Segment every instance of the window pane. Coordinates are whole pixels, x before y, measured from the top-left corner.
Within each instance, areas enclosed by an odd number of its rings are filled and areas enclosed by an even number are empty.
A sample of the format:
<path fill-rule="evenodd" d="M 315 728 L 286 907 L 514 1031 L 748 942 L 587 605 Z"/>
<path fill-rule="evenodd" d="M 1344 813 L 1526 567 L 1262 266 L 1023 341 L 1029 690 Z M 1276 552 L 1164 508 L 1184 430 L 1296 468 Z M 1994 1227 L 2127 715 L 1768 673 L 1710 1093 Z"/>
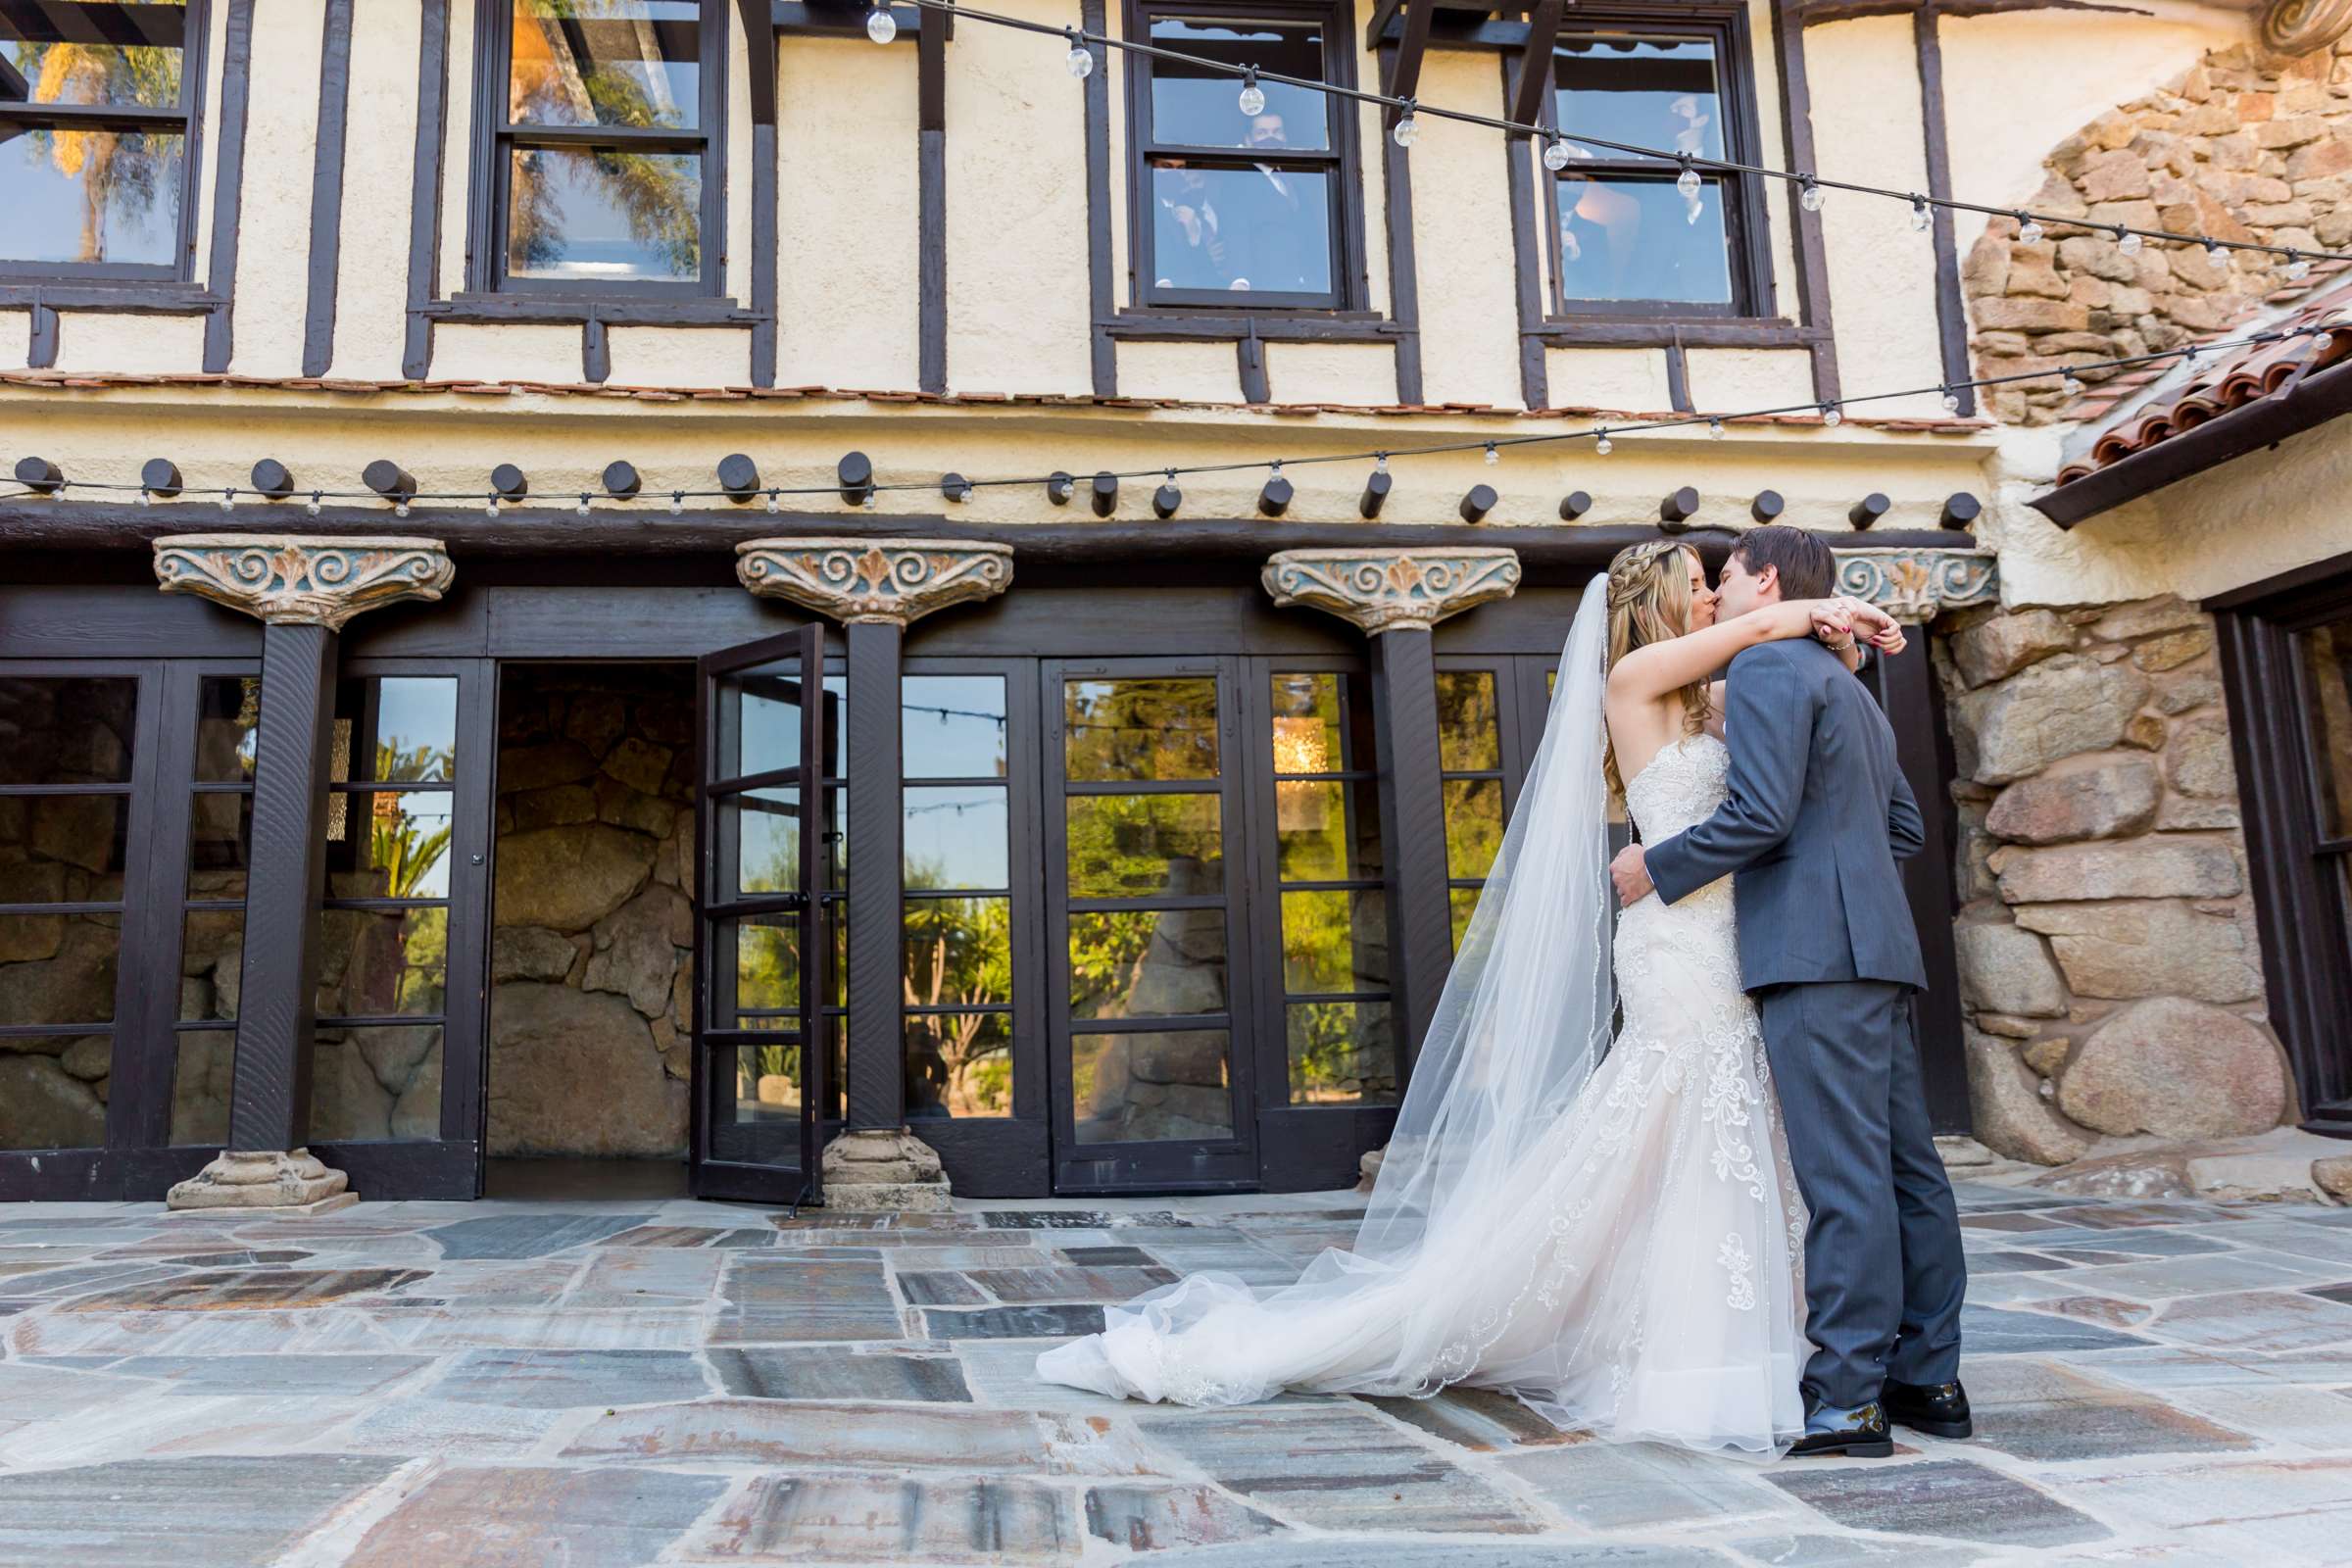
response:
<path fill-rule="evenodd" d="M 1326 993 L 1387 990 L 1389 982 L 1386 894 L 1380 890 L 1286 892 L 1281 895 L 1285 991 L 1292 993 Z"/>
<path fill-rule="evenodd" d="M 30 1025 L 109 1024 L 114 1019 L 122 915 L 114 913 L 62 915 L 0 915 L 0 1026 Z"/>
<path fill-rule="evenodd" d="M 194 781 L 253 783 L 255 776 L 261 682 L 258 676 L 206 677 L 200 684 Z"/>
<path fill-rule="evenodd" d="M 1452 946 L 1458 951 L 1477 905 L 1481 890 L 1477 888 L 1455 888 L 1449 890 Z"/>
<path fill-rule="evenodd" d="M 171 267 L 178 260 L 184 136 L 178 133 L 59 127 L 26 129 L 0 145 L 0 211 L 10 216 L 0 226 L 0 261 L 51 264 L 107 263 Z"/>
<path fill-rule="evenodd" d="M 452 830 L 452 797 L 446 792 L 381 792 L 330 793 L 327 804 L 326 896 L 333 898 L 447 898 L 449 889 L 448 852 Z"/>
<path fill-rule="evenodd" d="M 1278 873 L 1285 882 L 1376 879 L 1384 873 L 1375 787 L 1371 781 L 1284 781 L 1275 783 Z"/>
<path fill-rule="evenodd" d="M 509 116 L 516 123 L 688 128 L 698 125 L 701 83 L 699 7 L 694 0 L 514 0 Z"/>
<path fill-rule="evenodd" d="M 1245 170 L 1211 169 L 1163 160 L 1152 166 L 1153 209 L 1153 279 L 1158 288 L 1326 294 L 1333 291 L 1328 178 L 1321 172 L 1261 166 Z"/>
<path fill-rule="evenodd" d="M 1395 1044 L 1388 1003 L 1298 1003 L 1286 1007 L 1290 1101 L 1295 1104 L 1390 1103 L 1397 1100 L 1398 1090 Z"/>
<path fill-rule="evenodd" d="M 721 903 L 743 896 L 788 893 L 800 891 L 802 819 L 799 789 L 792 787 L 767 787 L 721 797 L 716 801 L 718 858 L 722 878 L 731 865 L 735 873 L 732 887 L 723 884 L 710 892 Z M 726 851 L 730 841 L 735 846 L 732 856 Z"/>
<path fill-rule="evenodd" d="M 1213 907 L 1182 910 L 1074 913 L 1069 916 L 1070 1011 L 1077 1018 L 1122 1018 L 1225 1012 L 1229 1005 L 1225 911 Z"/>
<path fill-rule="evenodd" d="M 907 675 L 903 679 L 902 718 L 903 768 L 906 778 L 1004 777 L 1007 751 L 1005 680 L 1001 676 Z"/>
<path fill-rule="evenodd" d="M 1064 682 L 1065 776 L 1073 781 L 1214 779 L 1220 770 L 1216 680 L 1212 677 L 1144 677 L 1119 679 L 1071 679 Z"/>
<path fill-rule="evenodd" d="M 785 660 L 726 677 L 718 682 L 718 755 L 712 771 L 715 777 L 741 777 L 797 766 L 801 763 L 803 687 L 798 660 Z"/>
<path fill-rule="evenodd" d="M 235 1042 L 234 1030 L 185 1030 L 176 1033 L 176 1054 L 172 1082 L 169 1143 L 173 1146 L 221 1146 L 227 1143 Z"/>
<path fill-rule="evenodd" d="M 1010 1003 L 1011 969 L 1009 901 L 1002 898 L 906 901 L 904 920 L 904 985 L 906 1004 L 916 1006 L 968 1005 Z"/>
<path fill-rule="evenodd" d="M 126 796 L 47 795 L 0 797 L 0 903 L 110 902 L 122 899 L 130 801 Z"/>
<path fill-rule="evenodd" d="M 1564 300 L 1633 300 L 1699 304 L 1730 304 L 1732 297 L 1722 182 L 1708 178 L 1691 198 L 1682 196 L 1671 179 L 1570 173 L 1559 179 L 1561 290 Z"/>
<path fill-rule="evenodd" d="M 796 911 L 769 915 L 726 919 L 714 922 L 711 934 L 712 984 L 711 1016 L 715 1027 L 798 1032 L 801 1026 L 800 916 Z"/>
<path fill-rule="evenodd" d="M 713 1077 L 723 1082 L 732 1079 L 731 1093 L 722 1093 L 719 1108 L 722 1121 L 740 1127 L 765 1123 L 782 1123 L 794 1128 L 789 1142 L 773 1146 L 797 1156 L 797 1124 L 803 1094 L 801 1046 L 797 1044 L 742 1045 L 721 1048 L 713 1057 Z M 749 1158 L 754 1145 L 737 1144 L 726 1151 L 726 1158 Z"/>
<path fill-rule="evenodd" d="M 185 28 L 185 0 L 42 0 L 0 8 L 0 98 L 38 103 L 165 107 L 179 103 L 181 59 Z"/>
<path fill-rule="evenodd" d="M 1007 800 L 1004 787 L 906 788 L 903 801 L 903 848 L 905 886 L 917 889 L 952 888 L 996 889 L 1009 887 Z"/>
<path fill-rule="evenodd" d="M 398 677 L 344 682 L 338 692 L 339 721 L 372 723 L 373 735 L 346 741 L 339 722 L 337 742 L 346 755 L 337 759 L 336 781 L 357 779 L 395 782 L 447 782 L 453 779 L 457 716 L 457 683 L 454 677 Z M 374 710 L 370 720 L 365 710 L 371 701 Z"/>
<path fill-rule="evenodd" d="M 700 219 L 702 161 L 700 154 L 605 149 L 514 148 L 511 149 L 507 270 L 511 277 L 603 282 L 636 280 L 694 281 L 701 277 Z"/>
<path fill-rule="evenodd" d="M 105 1141 L 105 1094 L 111 1066 L 112 1035 L 100 1033 L 82 1037 L 0 1039 L 0 1150 L 20 1151 L 102 1147 Z"/>
<path fill-rule="evenodd" d="M 1009 1116 L 1012 1087 L 1011 1021 L 1009 1013 L 912 1015 L 905 1019 L 906 1063 L 906 1117 L 910 1119 L 943 1117 Z"/>
<path fill-rule="evenodd" d="M 240 910 L 198 910 L 187 912 L 183 925 L 177 1017 L 183 1021 L 235 1020 L 240 992 L 244 913 Z"/>
<path fill-rule="evenodd" d="M 319 1028 L 314 1045 L 311 1136 L 314 1142 L 430 1140 L 439 1137 L 443 1055 L 442 1028 L 437 1023 L 347 1029 Z"/>
<path fill-rule="evenodd" d="M 253 797 L 246 792 L 195 793 L 190 800 L 190 853 L 187 896 L 191 899 L 243 899 L 251 862 Z M 330 811 L 347 799 L 338 795 L 330 799 Z"/>
<path fill-rule="evenodd" d="M 1170 60 L 1152 60 L 1152 134 L 1157 142 L 1220 148 L 1271 145 L 1321 150 L 1329 146 L 1327 110 L 1321 94 L 1269 80 L 1258 83 L 1266 101 L 1258 116 L 1244 116 L 1239 107 L 1241 76 Z M 1154 45 L 1191 56 L 1257 68 L 1264 73 L 1321 81 L 1325 75 L 1322 26 L 1314 22 L 1227 19 L 1154 18 L 1150 36 Z"/>
<path fill-rule="evenodd" d="M 2320 835 L 2328 839 L 2352 836 L 2352 622 L 2341 622 L 2313 629 L 2302 638 L 2304 659 L 2314 700 L 2306 719 L 2320 789 Z"/>
<path fill-rule="evenodd" d="M 132 678 L 36 678 L 0 676 L 0 784 L 121 783 L 129 781 L 137 684 Z M 8 211 L 5 195 L 0 193 L 0 212 Z"/>
<path fill-rule="evenodd" d="M 1231 1038 L 1224 1031 L 1171 1031 L 1072 1037 L 1072 1108 L 1077 1142 L 1084 1144 L 1228 1137 L 1234 1132 L 1227 1071 Z"/>
<path fill-rule="evenodd" d="M 1222 889 L 1221 808 L 1219 797 L 1211 794 L 1076 795 L 1067 799 L 1068 894 L 1076 899 L 1211 895 Z"/>
<path fill-rule="evenodd" d="M 1724 142 L 1712 38 L 1644 36 L 1621 33 L 1561 37 L 1554 55 L 1557 123 L 1563 131 L 1588 134 L 1615 142 L 1706 158 L 1722 158 Z M 1570 143 L 1576 156 L 1621 156 Z"/>
<path fill-rule="evenodd" d="M 1275 771 L 1282 776 L 1374 769 L 1376 761 L 1367 681 L 1361 676 L 1331 672 L 1287 672 L 1271 676 L 1272 736 Z"/>
<path fill-rule="evenodd" d="M 1454 779 L 1443 784 L 1449 877 L 1460 878 L 1484 877 L 1492 864 L 1504 832 L 1501 781 L 1493 779 Z"/>
<path fill-rule="evenodd" d="M 1493 770 L 1501 767 L 1497 718 L 1495 674 L 1490 670 L 1440 670 L 1436 675 L 1437 686 L 1442 768 L 1448 771 Z"/>
<path fill-rule="evenodd" d="M 446 906 L 399 909 L 325 909 L 320 912 L 320 976 L 316 1009 L 320 1017 L 440 1014 L 444 1009 L 448 911 Z"/>

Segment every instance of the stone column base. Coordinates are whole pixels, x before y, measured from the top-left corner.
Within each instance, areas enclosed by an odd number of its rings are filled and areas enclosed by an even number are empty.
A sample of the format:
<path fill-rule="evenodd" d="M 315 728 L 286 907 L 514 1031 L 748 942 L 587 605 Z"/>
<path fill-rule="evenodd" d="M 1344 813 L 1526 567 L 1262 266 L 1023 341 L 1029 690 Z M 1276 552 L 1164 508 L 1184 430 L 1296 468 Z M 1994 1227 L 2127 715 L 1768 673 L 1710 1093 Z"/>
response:
<path fill-rule="evenodd" d="M 936 1152 L 905 1128 L 856 1130 L 843 1133 L 826 1146 L 821 1160 L 823 1202 L 825 1208 L 865 1212 L 945 1212 L 951 1208 L 951 1188 Z"/>
<path fill-rule="evenodd" d="M 1373 1190 L 1381 1170 L 1387 1150 L 1385 1146 L 1362 1153 L 1359 1160 L 1359 1182 L 1354 1191 L 1367 1194 Z"/>
<path fill-rule="evenodd" d="M 223 1152 L 194 1177 L 174 1185 L 168 1194 L 167 1208 L 172 1211 L 261 1210 L 276 1215 L 297 1216 L 323 1214 L 357 1202 L 360 1196 L 350 1190 L 347 1174 L 327 1168 L 305 1149 L 289 1152 Z"/>

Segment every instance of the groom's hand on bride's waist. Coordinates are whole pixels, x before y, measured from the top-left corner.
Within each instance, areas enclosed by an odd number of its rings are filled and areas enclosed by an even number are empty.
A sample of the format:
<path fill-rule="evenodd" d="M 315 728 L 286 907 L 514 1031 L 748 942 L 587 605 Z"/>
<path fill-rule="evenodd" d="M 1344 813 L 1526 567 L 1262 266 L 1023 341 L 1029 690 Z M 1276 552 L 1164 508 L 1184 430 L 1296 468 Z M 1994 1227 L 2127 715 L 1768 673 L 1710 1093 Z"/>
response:
<path fill-rule="evenodd" d="M 1643 850 L 1640 844 L 1630 844 L 1613 858 L 1609 870 L 1622 906 L 1630 906 L 1655 890 L 1646 868 Z"/>

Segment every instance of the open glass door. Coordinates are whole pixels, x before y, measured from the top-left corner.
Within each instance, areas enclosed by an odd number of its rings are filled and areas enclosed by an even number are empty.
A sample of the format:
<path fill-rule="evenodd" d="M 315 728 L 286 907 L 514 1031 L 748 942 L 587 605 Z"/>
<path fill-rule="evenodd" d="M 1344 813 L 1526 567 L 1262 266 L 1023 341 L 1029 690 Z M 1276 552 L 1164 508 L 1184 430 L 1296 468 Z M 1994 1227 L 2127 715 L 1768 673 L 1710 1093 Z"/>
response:
<path fill-rule="evenodd" d="M 820 1200 L 819 1152 L 827 1053 L 816 1047 L 819 1001 L 827 994 L 827 945 L 815 939 L 825 874 L 824 795 L 819 774 L 824 752 L 823 627 L 814 623 L 802 631 L 710 655 L 700 661 L 701 790 L 698 810 L 699 861 L 691 1186 L 697 1197 L 790 1202 Z"/>

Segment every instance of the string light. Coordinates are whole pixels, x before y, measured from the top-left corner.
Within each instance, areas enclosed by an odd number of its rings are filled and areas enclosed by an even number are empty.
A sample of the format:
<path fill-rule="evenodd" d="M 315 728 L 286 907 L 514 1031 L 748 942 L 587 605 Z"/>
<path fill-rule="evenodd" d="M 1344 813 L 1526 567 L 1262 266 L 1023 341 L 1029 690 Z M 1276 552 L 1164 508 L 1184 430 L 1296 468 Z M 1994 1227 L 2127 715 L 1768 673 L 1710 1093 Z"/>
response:
<path fill-rule="evenodd" d="M 1547 136 L 1541 160 L 1545 170 L 1556 172 L 1564 169 L 1572 159 L 1572 152 L 1566 141 L 1555 130 Z"/>
<path fill-rule="evenodd" d="M 1410 97 L 1401 101 L 1402 112 L 1392 130 L 1392 138 L 1397 147 L 1409 149 L 1417 142 L 1420 133 L 1417 116 L 1418 102 Z"/>
<path fill-rule="evenodd" d="M 766 496 L 765 509 L 768 514 L 779 514 L 781 510 L 778 488 L 770 488 Z"/>
<path fill-rule="evenodd" d="M 1727 430 L 1723 419 L 1716 417 L 1708 420 L 1708 434 L 1710 438 L 1720 440 L 1726 436 Z"/>
<path fill-rule="evenodd" d="M 313 491 L 306 505 L 306 511 L 309 515 L 315 517 L 319 515 L 321 512 L 321 492 Z"/>
<path fill-rule="evenodd" d="M 1267 97 L 1258 85 L 1256 70 L 1253 66 L 1246 72 L 1238 99 L 1238 107 L 1243 117 L 1254 119 L 1265 111 Z"/>
<path fill-rule="evenodd" d="M 2283 269 L 2284 277 L 2292 281 L 2299 281 L 2308 276 L 2311 270 L 2311 262 L 2299 253 L 2290 252 L 2290 259 Z"/>
<path fill-rule="evenodd" d="M 2143 248 L 2143 239 L 2139 233 L 2118 226 L 2115 231 L 2119 250 L 2121 254 L 2127 257 L 2136 257 Z"/>
<path fill-rule="evenodd" d="M 1068 73 L 1075 79 L 1083 80 L 1092 74 L 1095 64 L 1093 55 L 1076 28 L 1068 28 L 1064 31 L 1069 43 L 1069 51 L 1064 62 Z"/>
<path fill-rule="evenodd" d="M 1802 174 L 1800 178 L 1800 191 L 1799 204 L 1804 211 L 1817 214 L 1822 211 L 1826 203 L 1826 195 L 1812 174 Z"/>
<path fill-rule="evenodd" d="M 583 492 L 579 496 L 575 511 L 577 515 L 584 517 L 591 515 L 590 496 Z"/>
<path fill-rule="evenodd" d="M 485 515 L 495 518 L 500 515 L 501 510 L 500 498 L 495 494 L 491 494 L 486 498 L 485 509 Z"/>
<path fill-rule="evenodd" d="M 220 510 L 224 513 L 233 512 L 234 502 L 234 492 L 233 487 L 224 489 L 220 504 Z"/>
<path fill-rule="evenodd" d="M 668 508 L 669 514 L 673 516 L 681 515 L 684 509 L 684 491 L 674 491 Z"/>
<path fill-rule="evenodd" d="M 1916 232 L 1926 232 L 1931 228 L 1932 217 L 1926 198 L 1914 194 L 1912 198 L 1912 209 L 1910 219 L 1910 226 Z"/>
<path fill-rule="evenodd" d="M 1701 187 L 1701 179 L 1690 157 L 1686 155 L 1680 159 L 1681 170 L 1676 182 L 1677 191 L 1687 200 L 1696 199 Z"/>
<path fill-rule="evenodd" d="M 1605 426 L 1596 429 L 1596 436 L 1593 449 L 1596 454 L 1606 457 L 1613 449 L 1613 443 Z"/>
<path fill-rule="evenodd" d="M 410 507 L 408 501 L 404 500 L 397 503 L 394 508 L 395 517 L 405 518 L 410 515 Z"/>
<path fill-rule="evenodd" d="M 1500 460 L 1500 454 L 1494 442 L 1490 442 L 1485 445 L 1484 457 L 1486 464 L 1490 466 L 1497 466 Z"/>
<path fill-rule="evenodd" d="M 2075 374 L 2069 373 L 2062 378 L 2061 391 L 2069 398 L 2081 396 L 2084 390 L 2084 385 Z"/>
<path fill-rule="evenodd" d="M 1819 406 L 1821 416 L 1825 425 L 1835 427 L 1842 424 L 1843 415 L 1841 406 L 1835 402 L 1825 402 Z"/>
<path fill-rule="evenodd" d="M 1939 403 L 1946 414 L 1956 414 L 1960 411 L 1961 402 L 1958 392 L 1952 386 L 1946 385 L 1939 388 Z"/>
<path fill-rule="evenodd" d="M 865 22 L 865 31 L 870 40 L 877 45 L 885 45 L 894 41 L 898 32 L 898 24 L 885 0 L 873 0 Z"/>
<path fill-rule="evenodd" d="M 2036 220 L 2023 213 L 2016 215 L 2020 221 L 2018 240 L 2028 246 L 2040 244 L 2046 235 L 2042 224 Z"/>

